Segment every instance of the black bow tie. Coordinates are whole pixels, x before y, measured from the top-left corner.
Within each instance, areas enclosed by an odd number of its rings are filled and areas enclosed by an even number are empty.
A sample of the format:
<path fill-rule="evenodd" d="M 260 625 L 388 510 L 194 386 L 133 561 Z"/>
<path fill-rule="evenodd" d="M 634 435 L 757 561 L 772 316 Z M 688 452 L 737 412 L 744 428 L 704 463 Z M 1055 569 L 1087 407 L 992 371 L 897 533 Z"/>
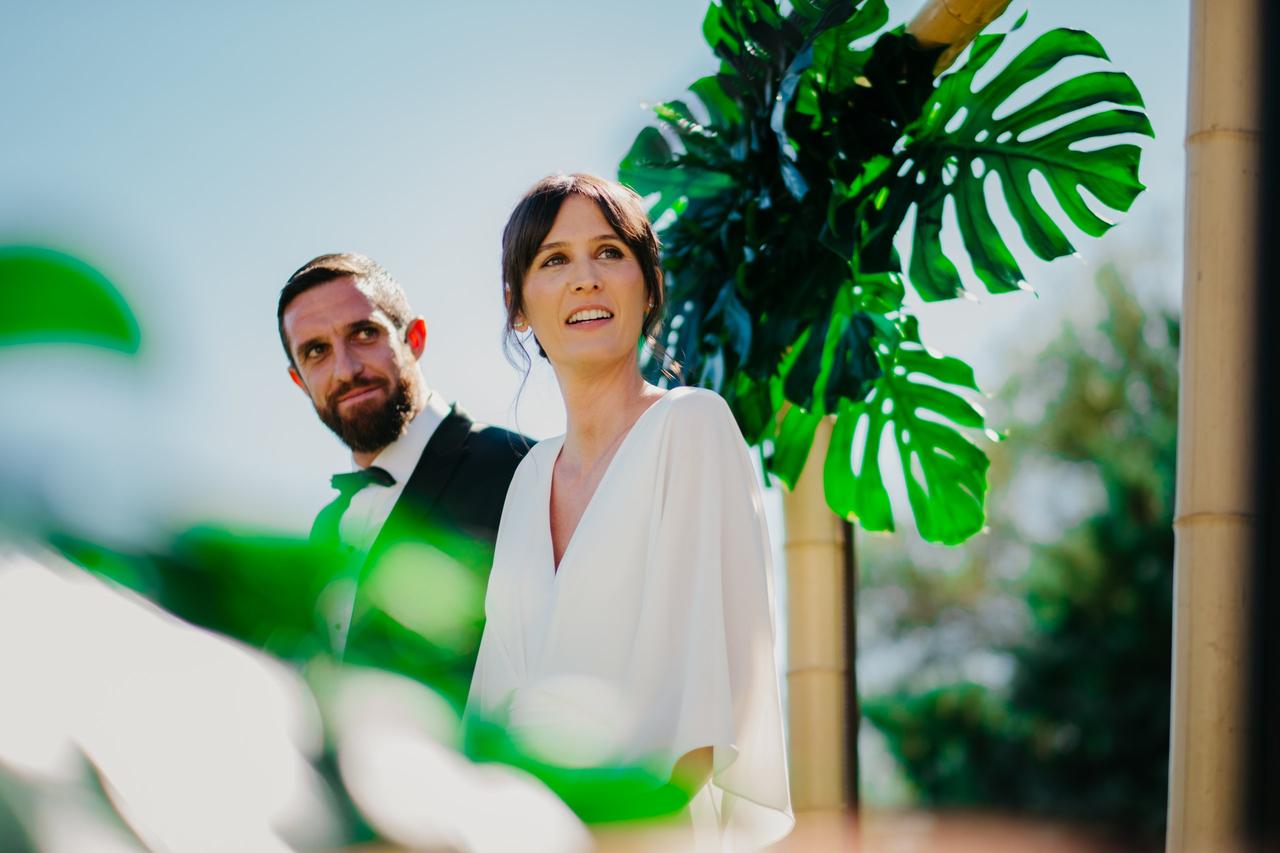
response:
<path fill-rule="evenodd" d="M 331 477 L 331 486 L 339 492 L 337 497 L 319 512 L 312 529 L 311 540 L 315 543 L 332 547 L 337 545 L 340 540 L 339 532 L 341 519 L 349 507 L 355 494 L 370 485 L 389 487 L 395 484 L 395 478 L 383 468 L 373 466 L 352 472 L 336 474 Z"/>
<path fill-rule="evenodd" d="M 392 475 L 384 469 L 376 466 L 372 466 L 352 472 L 336 474 L 331 477 L 331 486 L 343 494 L 353 495 L 368 485 L 376 485 L 387 487 L 394 485 L 396 481 Z"/>

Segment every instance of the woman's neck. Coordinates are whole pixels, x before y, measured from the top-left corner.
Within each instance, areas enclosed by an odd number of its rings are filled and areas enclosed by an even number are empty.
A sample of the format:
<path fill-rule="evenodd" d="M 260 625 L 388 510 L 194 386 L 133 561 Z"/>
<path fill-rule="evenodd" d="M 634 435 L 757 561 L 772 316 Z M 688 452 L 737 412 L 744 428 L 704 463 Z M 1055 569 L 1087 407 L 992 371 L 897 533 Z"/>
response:
<path fill-rule="evenodd" d="M 558 370 L 557 375 L 565 404 L 567 425 L 561 460 L 576 470 L 589 469 L 613 448 L 618 440 L 661 391 L 645 382 L 633 359 L 607 368 L 575 371 Z"/>

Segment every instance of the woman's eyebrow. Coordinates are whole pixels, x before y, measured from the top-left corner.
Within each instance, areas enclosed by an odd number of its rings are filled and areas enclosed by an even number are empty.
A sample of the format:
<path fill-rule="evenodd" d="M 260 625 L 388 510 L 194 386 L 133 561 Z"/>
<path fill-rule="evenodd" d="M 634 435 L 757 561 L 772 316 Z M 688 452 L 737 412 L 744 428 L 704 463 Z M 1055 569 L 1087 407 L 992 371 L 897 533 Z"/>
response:
<path fill-rule="evenodd" d="M 621 241 L 621 238 L 616 234 L 611 232 L 602 234 L 589 238 L 589 242 L 616 241 Z M 564 241 L 559 241 L 542 244 L 536 251 L 536 255 L 548 250 L 562 248 L 569 244 Z"/>

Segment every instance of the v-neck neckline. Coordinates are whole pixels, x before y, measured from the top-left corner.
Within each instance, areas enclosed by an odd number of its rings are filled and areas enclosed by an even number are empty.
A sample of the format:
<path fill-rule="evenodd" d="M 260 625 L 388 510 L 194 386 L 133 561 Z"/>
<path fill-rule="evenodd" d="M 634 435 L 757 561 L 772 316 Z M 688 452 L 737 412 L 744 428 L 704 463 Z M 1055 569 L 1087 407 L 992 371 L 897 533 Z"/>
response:
<path fill-rule="evenodd" d="M 590 514 L 598 496 L 609 480 L 616 463 L 640 425 L 652 411 L 660 406 L 677 389 L 669 389 L 640 413 L 619 443 L 587 502 L 557 564 L 555 557 L 555 546 L 551 523 L 552 509 L 551 502 L 556 465 L 563 448 L 565 436 L 563 434 L 553 456 L 545 491 L 545 525 L 548 555 L 552 570 L 553 580 L 558 580 L 564 566 L 578 539 L 578 534 Z"/>

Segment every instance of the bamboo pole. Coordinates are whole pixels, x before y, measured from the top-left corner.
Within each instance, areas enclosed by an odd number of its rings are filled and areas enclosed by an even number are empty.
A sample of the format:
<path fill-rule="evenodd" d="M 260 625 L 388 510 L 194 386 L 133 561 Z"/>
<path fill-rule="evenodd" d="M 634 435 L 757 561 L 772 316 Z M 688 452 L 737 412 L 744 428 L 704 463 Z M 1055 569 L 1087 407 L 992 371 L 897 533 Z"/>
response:
<path fill-rule="evenodd" d="M 845 603 L 853 594 L 845 580 L 846 552 L 844 522 L 827 508 L 823 491 L 822 469 L 832 430 L 831 420 L 825 417 L 820 423 L 804 469 L 794 488 L 783 496 L 787 533 L 785 546 L 788 608 L 788 711 L 790 726 L 790 763 L 793 806 L 797 812 L 843 812 L 856 796 L 850 788 L 849 740 L 856 732 L 846 690 L 850 671 L 846 645 L 847 631 Z"/>
<path fill-rule="evenodd" d="M 1255 514 L 1252 494 L 1253 426 L 1254 290 L 1257 270 L 1256 187 L 1259 175 L 1258 29 L 1262 0 L 1193 0 L 1188 128 L 1182 350 L 1177 482 L 1174 645 L 1167 847 L 1171 851 L 1225 849 L 1239 841 L 1242 825 L 1243 741 L 1248 569 Z"/>
<path fill-rule="evenodd" d="M 976 36 L 979 32 L 1003 13 L 1011 0 L 930 0 L 919 11 L 908 25 L 907 30 L 924 48 L 945 47 L 934 68 L 935 77 L 948 68 L 959 54 Z"/>

